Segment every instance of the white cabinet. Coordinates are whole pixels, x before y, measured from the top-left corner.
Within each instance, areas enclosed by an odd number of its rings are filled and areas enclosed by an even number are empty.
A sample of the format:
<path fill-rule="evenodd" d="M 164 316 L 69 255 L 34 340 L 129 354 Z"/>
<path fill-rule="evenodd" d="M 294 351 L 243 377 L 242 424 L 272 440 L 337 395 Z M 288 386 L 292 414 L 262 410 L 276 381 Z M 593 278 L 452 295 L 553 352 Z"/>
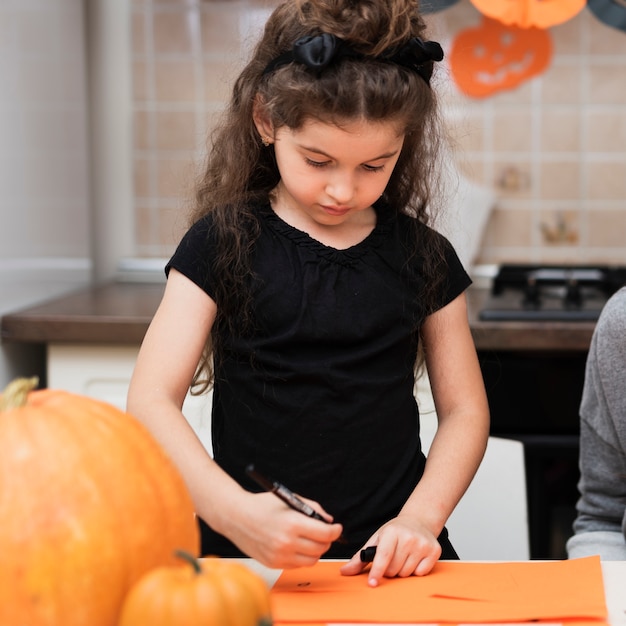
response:
<path fill-rule="evenodd" d="M 61 389 L 107 402 L 122 410 L 126 409 L 126 395 L 140 346 L 111 345 L 48 344 L 47 357 L 48 387 L 52 389 Z M 195 396 L 188 394 L 183 406 L 183 412 L 207 450 L 211 451 L 211 395 Z"/>

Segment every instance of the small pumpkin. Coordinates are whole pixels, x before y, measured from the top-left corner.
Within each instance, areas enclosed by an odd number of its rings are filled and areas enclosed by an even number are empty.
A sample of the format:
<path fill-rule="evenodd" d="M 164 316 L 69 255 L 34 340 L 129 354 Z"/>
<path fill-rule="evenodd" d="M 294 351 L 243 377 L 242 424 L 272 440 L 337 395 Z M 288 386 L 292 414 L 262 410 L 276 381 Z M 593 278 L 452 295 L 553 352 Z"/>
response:
<path fill-rule="evenodd" d="M 128 589 L 148 570 L 175 562 L 172 552 L 177 546 L 198 554 L 199 534 L 191 498 L 179 472 L 148 430 L 133 417 L 105 403 L 63 391 L 45 389 L 33 392 L 37 379 L 13 381 L 0 397 L 0 624 L 15 626 L 109 626 L 115 624 Z"/>
<path fill-rule="evenodd" d="M 271 626 L 271 613 L 269 588 L 261 577 L 239 562 L 213 557 L 204 558 L 201 562 L 183 551 L 176 551 L 177 555 L 186 562 L 187 566 L 173 566 L 156 568 L 143 576 L 130 591 L 124 603 L 118 626 L 198 626 L 205 623 L 214 626 Z"/>
<path fill-rule="evenodd" d="M 508 26 L 496 20 L 484 17 L 478 26 L 461 31 L 454 40 L 448 57 L 452 76 L 461 91 L 472 97 L 485 97 L 499 91 L 515 88 L 525 81 L 545 70 L 552 56 L 552 42 L 549 32 L 538 28 L 529 28 L 525 29 L 514 26 Z"/>

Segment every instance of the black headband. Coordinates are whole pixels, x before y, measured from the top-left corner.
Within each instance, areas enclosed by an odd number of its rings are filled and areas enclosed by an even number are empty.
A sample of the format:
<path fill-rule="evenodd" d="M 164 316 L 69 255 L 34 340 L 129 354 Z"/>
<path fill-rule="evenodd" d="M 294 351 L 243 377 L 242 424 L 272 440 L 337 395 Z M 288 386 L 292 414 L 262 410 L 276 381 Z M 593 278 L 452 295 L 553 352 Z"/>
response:
<path fill-rule="evenodd" d="M 295 41 L 292 49 L 282 54 L 271 61 L 263 71 L 263 75 L 270 73 L 282 66 L 294 62 L 300 63 L 319 74 L 325 68 L 333 62 L 343 58 L 364 59 L 369 59 L 381 62 L 393 63 L 409 69 L 417 73 L 429 84 L 433 69 L 433 62 L 442 60 L 444 55 L 439 43 L 432 41 L 424 41 L 418 37 L 414 37 L 400 47 L 387 54 L 384 53 L 378 56 L 368 56 L 360 53 L 351 48 L 345 41 L 331 34 L 323 33 L 322 34 L 302 37 Z"/>

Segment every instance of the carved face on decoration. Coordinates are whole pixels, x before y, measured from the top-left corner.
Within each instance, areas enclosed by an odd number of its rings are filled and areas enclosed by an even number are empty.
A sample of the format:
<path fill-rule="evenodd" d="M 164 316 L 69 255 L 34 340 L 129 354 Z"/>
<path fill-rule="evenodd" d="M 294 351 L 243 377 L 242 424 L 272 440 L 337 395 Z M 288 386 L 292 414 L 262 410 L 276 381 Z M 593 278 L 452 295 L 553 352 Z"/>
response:
<path fill-rule="evenodd" d="M 480 25 L 460 32 L 455 39 L 448 57 L 452 75 L 460 90 L 471 97 L 484 97 L 499 91 L 514 88 L 530 78 L 543 72 L 548 65 L 552 55 L 552 42 L 549 32 L 538 28 L 523 29 L 483 17 Z"/>
<path fill-rule="evenodd" d="M 546 28 L 562 23 L 572 18 L 586 6 L 587 0 L 471 0 L 472 4 L 484 15 L 508 25 L 513 25 L 525 28 L 533 27 Z"/>

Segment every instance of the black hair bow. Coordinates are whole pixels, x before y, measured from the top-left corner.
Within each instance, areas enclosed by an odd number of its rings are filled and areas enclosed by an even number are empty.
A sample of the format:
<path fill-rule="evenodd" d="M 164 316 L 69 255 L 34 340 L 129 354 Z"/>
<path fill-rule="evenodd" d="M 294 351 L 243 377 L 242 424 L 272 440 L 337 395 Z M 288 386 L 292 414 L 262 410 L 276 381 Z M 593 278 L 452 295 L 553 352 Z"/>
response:
<path fill-rule="evenodd" d="M 425 41 L 418 37 L 413 37 L 401 47 L 397 49 L 391 54 L 383 57 L 387 61 L 392 62 L 418 73 L 428 84 L 432 75 L 434 62 L 443 60 L 444 54 L 439 42 L 431 41 Z"/>
<path fill-rule="evenodd" d="M 342 56 L 347 52 L 349 56 L 356 56 L 354 52 L 350 51 L 343 40 L 329 33 L 323 33 L 318 35 L 305 36 L 296 40 L 291 50 L 284 53 L 269 63 L 262 74 L 268 74 L 282 66 L 293 62 L 297 62 L 319 73 L 334 60 Z"/>
<path fill-rule="evenodd" d="M 389 53 L 374 57 L 369 57 L 354 50 L 343 40 L 329 33 L 320 34 L 302 37 L 295 41 L 292 49 L 282 54 L 270 62 L 264 70 L 263 75 L 268 74 L 282 66 L 294 62 L 300 63 L 319 74 L 332 62 L 342 58 L 370 59 L 382 62 L 396 63 L 417 73 L 428 83 L 432 74 L 434 61 L 441 61 L 443 57 L 443 51 L 439 43 L 432 41 L 424 41 L 418 37 L 414 37 L 402 46 Z"/>

